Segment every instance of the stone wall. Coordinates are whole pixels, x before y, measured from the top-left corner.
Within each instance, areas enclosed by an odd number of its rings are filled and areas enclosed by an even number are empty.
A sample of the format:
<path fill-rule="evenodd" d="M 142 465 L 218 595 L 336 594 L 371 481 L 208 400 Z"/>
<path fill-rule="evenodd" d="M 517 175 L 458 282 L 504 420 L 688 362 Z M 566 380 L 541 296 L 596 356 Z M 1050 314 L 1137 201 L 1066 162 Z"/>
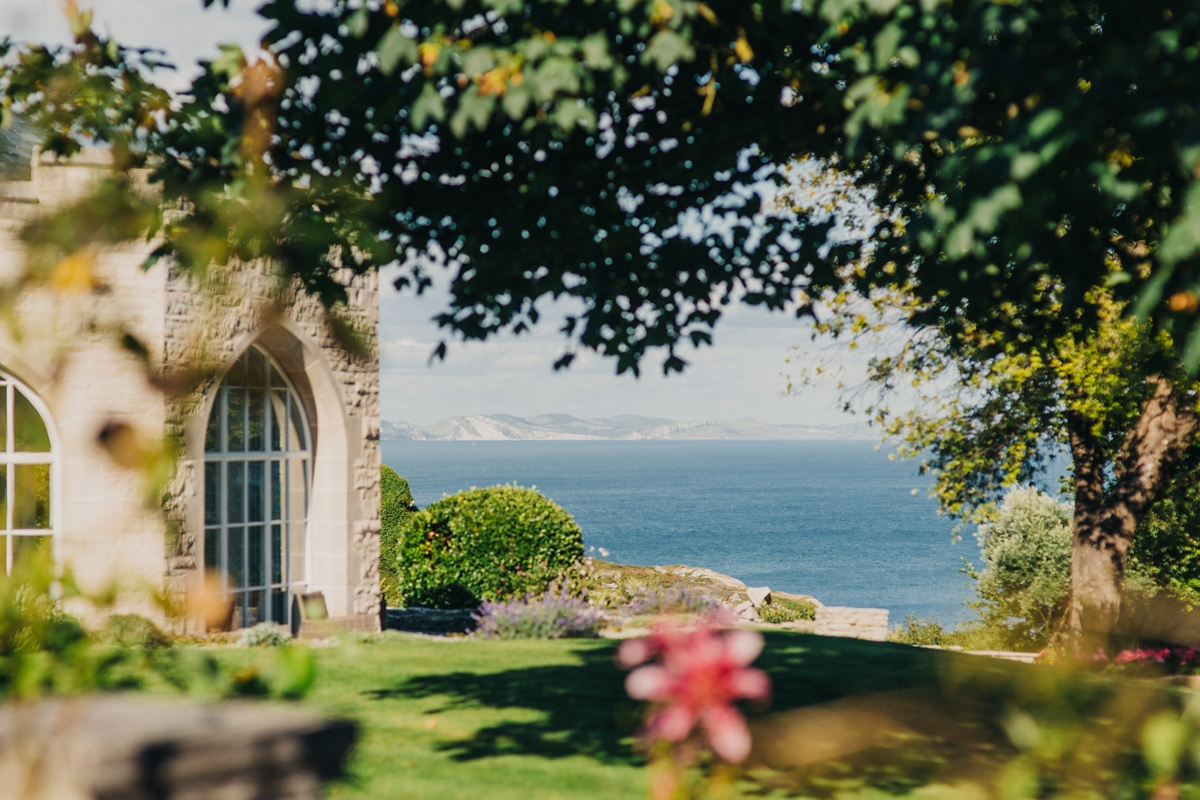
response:
<path fill-rule="evenodd" d="M 886 641 L 888 632 L 888 618 L 890 612 L 886 609 L 827 606 L 817 607 L 814 623 L 811 629 L 814 634 L 862 639 L 872 641 Z"/>
<path fill-rule="evenodd" d="M 253 342 L 267 349 L 285 369 L 306 406 L 313 429 L 314 472 L 309 512 L 310 589 L 325 592 L 331 616 L 378 616 L 379 483 L 378 276 L 340 273 L 348 298 L 334 325 L 321 302 L 259 263 L 219 269 L 204 285 L 164 262 L 142 269 L 152 245 L 142 242 L 94 253 L 94 267 L 104 291 L 65 293 L 42 287 L 24 293 L 19 308 L 25 329 L 20 337 L 0 329 L 0 365 L 27 383 L 47 403 L 61 443 L 59 487 L 62 508 L 56 519 L 61 555 L 96 582 L 123 569 L 133 581 L 167 582 L 181 592 L 198 568 L 203 515 L 197 465 L 202 463 L 204 427 L 214 391 L 228 366 Z M 31 180 L 0 185 L 0 283 L 22 278 L 27 255 L 17 235 L 26 220 L 79 198 L 110 166 L 104 151 L 87 151 L 66 163 L 44 157 L 35 162 Z M 146 441 L 171 438 L 182 448 L 179 468 L 159 510 L 149 504 L 139 474 L 118 468 L 97 443 L 98 430 L 113 420 L 129 423 Z M 151 364 L 141 362 L 119 343 L 127 332 L 148 348 Z M 356 333 L 350 340 L 338 334 L 347 329 Z"/>

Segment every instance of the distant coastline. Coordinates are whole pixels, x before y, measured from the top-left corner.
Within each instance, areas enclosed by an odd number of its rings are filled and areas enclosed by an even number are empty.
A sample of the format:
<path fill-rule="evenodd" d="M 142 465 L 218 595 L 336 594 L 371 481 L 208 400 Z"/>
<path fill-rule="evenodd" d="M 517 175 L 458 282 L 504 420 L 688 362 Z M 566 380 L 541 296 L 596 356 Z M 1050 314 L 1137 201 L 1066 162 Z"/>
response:
<path fill-rule="evenodd" d="M 421 441 L 625 440 L 632 441 L 659 440 L 860 440 L 878 438 L 864 423 L 825 426 L 771 424 L 748 418 L 718 420 L 712 419 L 685 421 L 629 415 L 601 418 L 581 418 L 563 414 L 548 414 L 526 417 L 503 415 L 474 415 L 449 417 L 423 427 L 407 422 L 381 422 L 381 440 L 386 442 Z"/>

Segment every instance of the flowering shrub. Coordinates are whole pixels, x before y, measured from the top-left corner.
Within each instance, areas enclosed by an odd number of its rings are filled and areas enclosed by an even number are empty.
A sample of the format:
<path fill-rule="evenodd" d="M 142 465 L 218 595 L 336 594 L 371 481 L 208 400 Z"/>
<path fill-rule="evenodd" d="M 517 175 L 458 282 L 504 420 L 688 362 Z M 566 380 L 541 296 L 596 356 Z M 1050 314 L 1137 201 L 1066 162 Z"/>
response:
<path fill-rule="evenodd" d="M 626 605 L 625 610 L 632 616 L 690 613 L 706 613 L 715 611 L 723 606 L 719 600 L 708 593 L 686 586 L 677 586 L 664 589 L 644 589 L 636 593 Z"/>
<path fill-rule="evenodd" d="M 1137 675 L 1192 674 L 1200 673 L 1200 649 L 1180 646 L 1143 647 L 1124 649 L 1111 658 L 1102 647 L 1092 652 L 1065 653 L 1049 649 L 1041 651 L 1038 655 L 1038 663 L 1050 665 L 1060 664 L 1073 659 L 1075 664 L 1108 673 Z"/>
<path fill-rule="evenodd" d="M 1200 666 L 1200 650 L 1187 647 L 1152 647 L 1121 650 L 1112 660 L 1114 671 L 1121 672 L 1165 672 L 1174 674 L 1195 672 Z"/>
<path fill-rule="evenodd" d="M 475 635 L 488 638 L 505 639 L 545 639 L 595 637 L 606 622 L 604 612 L 587 604 L 586 600 L 567 595 L 548 592 L 540 596 L 504 602 L 484 602 L 473 616 L 476 623 Z"/>
<path fill-rule="evenodd" d="M 674 756 L 685 760 L 687 751 L 698 745 L 707 745 L 718 758 L 730 763 L 741 763 L 750 752 L 751 740 L 746 722 L 733 702 L 739 699 L 767 700 L 770 693 L 770 681 L 764 672 L 748 667 L 763 649 L 763 639 L 757 632 L 745 630 L 718 630 L 708 621 L 698 626 L 659 625 L 651 636 L 625 641 L 618 651 L 619 664 L 633 669 L 625 682 L 630 697 L 652 703 L 642 734 L 644 742 L 652 747 L 660 742 L 675 750 Z M 655 658 L 657 663 L 645 664 Z"/>

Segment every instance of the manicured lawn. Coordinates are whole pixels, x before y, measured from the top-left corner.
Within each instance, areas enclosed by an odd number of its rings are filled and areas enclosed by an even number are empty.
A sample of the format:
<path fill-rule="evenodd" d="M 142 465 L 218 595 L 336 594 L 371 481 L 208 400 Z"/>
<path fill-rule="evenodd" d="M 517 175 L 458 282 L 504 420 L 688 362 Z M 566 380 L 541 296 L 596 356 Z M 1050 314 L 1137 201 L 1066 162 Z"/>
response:
<path fill-rule="evenodd" d="M 383 643 L 339 646 L 317 650 L 319 680 L 305 703 L 328 714 L 349 717 L 361 723 L 362 738 L 351 760 L 350 778 L 328 789 L 331 797 L 444 799 L 645 798 L 648 777 L 631 745 L 637 710 L 623 695 L 623 673 L 613 665 L 615 642 L 588 640 L 506 642 L 398 636 Z M 947 685 L 958 687 L 972 681 L 971 697 L 981 697 L 980 719 L 1011 703 L 1055 713 L 1054 708 L 1075 714 L 1104 706 L 1098 689 L 1059 691 L 1060 671 L 909 647 L 785 633 L 771 633 L 758 664 L 770 673 L 776 691 L 771 711 L 793 709 L 852 695 L 895 696 L 899 692 L 931 698 L 934 705 L 960 702 L 946 699 Z M 854 794 L 893 788 L 894 776 L 877 782 L 848 762 L 843 772 L 855 774 Z M 940 759 L 947 751 L 943 736 L 920 739 Z M 226 650 L 219 657 L 236 662 L 254 657 L 246 650 Z M 1072 685 L 1105 686 L 1119 682 L 1074 677 Z"/>

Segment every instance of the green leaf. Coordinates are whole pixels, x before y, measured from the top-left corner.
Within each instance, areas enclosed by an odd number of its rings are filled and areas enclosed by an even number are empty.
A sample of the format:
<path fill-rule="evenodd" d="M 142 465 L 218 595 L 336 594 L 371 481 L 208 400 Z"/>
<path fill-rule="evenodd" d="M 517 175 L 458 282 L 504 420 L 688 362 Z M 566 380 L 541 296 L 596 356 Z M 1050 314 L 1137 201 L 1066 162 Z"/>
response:
<path fill-rule="evenodd" d="M 365 35 L 369 27 L 368 9 L 364 6 L 347 18 L 346 25 L 349 32 L 354 38 L 360 38 Z"/>
<path fill-rule="evenodd" d="M 278 660 L 271 672 L 271 694 L 284 699 L 300 699 L 309 692 L 316 678 L 316 662 L 312 651 L 307 647 L 295 645 L 280 648 L 276 651 Z"/>
<path fill-rule="evenodd" d="M 1146 722 L 1143 728 L 1141 737 L 1144 757 L 1152 772 L 1159 777 L 1173 776 L 1180 768 L 1180 760 L 1189 737 L 1189 726 L 1175 714 L 1164 710 Z"/>
<path fill-rule="evenodd" d="M 386 75 L 391 75 L 402 61 L 410 64 L 416 62 L 418 58 L 418 50 L 415 40 L 406 37 L 401 31 L 399 26 L 393 26 L 381 39 L 377 48 L 381 71 Z"/>
<path fill-rule="evenodd" d="M 501 101 L 502 108 L 511 119 L 517 120 L 523 117 L 529 104 L 532 100 L 532 94 L 527 84 L 523 83 L 516 87 L 510 87 Z"/>
<path fill-rule="evenodd" d="M 1035 138 L 1042 138 L 1057 126 L 1062 119 L 1063 115 L 1062 111 L 1056 108 L 1049 108 L 1037 115 L 1030 123 L 1028 129 L 1029 135 Z"/>
<path fill-rule="evenodd" d="M 462 72 L 470 78 L 475 78 L 491 70 L 496 64 L 496 59 L 491 49 L 486 47 L 473 47 L 461 55 Z"/>
<path fill-rule="evenodd" d="M 572 94 L 578 92 L 580 87 L 577 62 L 572 59 L 563 57 L 551 57 L 542 62 L 541 66 L 531 73 L 526 73 L 526 82 L 532 80 L 531 90 L 539 102 L 548 102 L 560 94 Z"/>
<path fill-rule="evenodd" d="M 481 131 L 486 128 L 495 107 L 495 97 L 480 95 L 476 87 L 472 87 L 464 93 L 450 122 L 450 127 L 453 134 L 460 139 L 466 135 L 469 126 L 473 125 L 476 129 Z"/>
<path fill-rule="evenodd" d="M 413 125 L 416 130 L 424 130 L 429 119 L 440 121 L 445 120 L 445 106 L 442 98 L 432 83 L 426 82 L 421 94 L 413 104 L 411 112 L 411 117 Z"/>
<path fill-rule="evenodd" d="M 584 62 L 589 68 L 596 70 L 607 70 L 611 68 L 614 62 L 608 51 L 607 36 L 601 32 L 592 35 L 582 40 L 580 44 Z"/>
<path fill-rule="evenodd" d="M 1161 301 L 1163 292 L 1174 271 L 1172 267 L 1162 267 L 1149 279 L 1139 294 L 1133 308 L 1133 315 L 1140 320 L 1146 320 Z"/>
<path fill-rule="evenodd" d="M 569 131 L 578 124 L 590 131 L 596 129 L 596 112 L 580 100 L 560 104 L 554 116 L 554 122 L 565 131 Z"/>
<path fill-rule="evenodd" d="M 222 76 L 227 80 L 231 80 L 242 71 L 246 63 L 245 57 L 241 47 L 235 43 L 227 43 L 219 46 L 220 55 L 211 62 L 210 69 L 215 75 Z"/>
<path fill-rule="evenodd" d="M 896 55 L 903 31 L 898 24 L 893 23 L 886 26 L 875 38 L 875 69 L 883 69 L 890 65 L 892 60 Z"/>
<path fill-rule="evenodd" d="M 514 12 L 520 11 L 524 8 L 524 4 L 523 0 L 483 0 L 484 7 L 492 10 L 502 16 Z"/>
<path fill-rule="evenodd" d="M 1190 257 L 1200 249 L 1200 184 L 1190 187 L 1184 206 L 1184 213 L 1171 223 L 1158 252 L 1158 259 L 1161 263 L 1172 266 L 1182 260 Z"/>
<path fill-rule="evenodd" d="M 663 30 L 654 36 L 641 56 L 641 63 L 646 64 L 653 63 L 660 72 L 665 73 L 674 65 L 681 61 L 692 61 L 695 56 L 694 46 L 690 42 L 678 33 L 668 30 Z"/>

